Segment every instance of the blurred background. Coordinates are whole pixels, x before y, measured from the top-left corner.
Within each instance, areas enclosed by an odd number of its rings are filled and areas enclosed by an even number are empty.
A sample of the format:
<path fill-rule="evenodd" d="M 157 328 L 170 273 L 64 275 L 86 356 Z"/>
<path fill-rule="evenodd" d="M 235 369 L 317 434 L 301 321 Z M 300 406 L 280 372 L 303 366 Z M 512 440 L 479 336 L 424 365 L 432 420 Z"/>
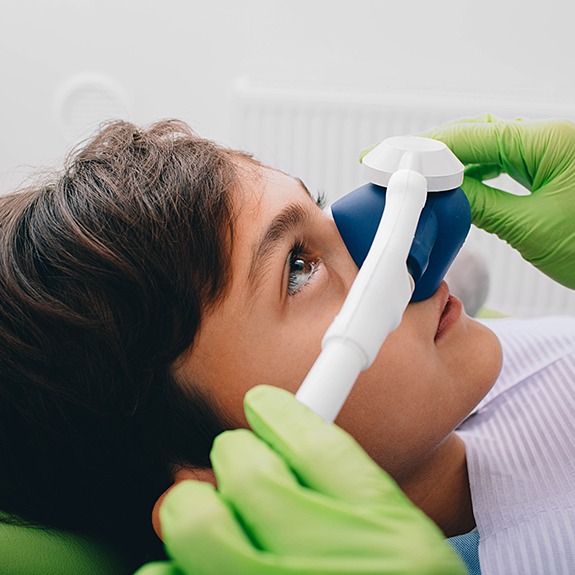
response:
<path fill-rule="evenodd" d="M 525 1 L 503 0 L 404 0 L 400 2 L 365 0 L 241 0 L 0 0 L 0 192 L 16 188 L 39 168 L 60 167 L 67 151 L 107 120 L 120 117 L 142 124 L 173 117 L 185 120 L 201 135 L 252 152 L 263 160 L 303 178 L 310 187 L 322 189 L 331 201 L 362 182 L 357 159 L 360 150 L 389 136 L 417 132 L 451 119 L 488 112 L 504 117 L 565 117 L 575 120 L 575 36 L 572 31 L 572 7 L 569 0 Z M 493 237 L 473 229 L 462 256 L 467 259 L 454 281 L 483 290 L 484 306 L 512 315 L 575 314 L 575 293 L 561 287 L 527 265 L 515 251 Z M 501 177 L 499 183 L 514 193 L 524 193 L 519 187 Z"/>

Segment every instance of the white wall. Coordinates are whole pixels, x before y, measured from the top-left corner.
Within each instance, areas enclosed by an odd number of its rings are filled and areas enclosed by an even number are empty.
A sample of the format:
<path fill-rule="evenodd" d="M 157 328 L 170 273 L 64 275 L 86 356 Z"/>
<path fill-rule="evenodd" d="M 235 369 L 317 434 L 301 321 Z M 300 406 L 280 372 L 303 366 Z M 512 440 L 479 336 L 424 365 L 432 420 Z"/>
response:
<path fill-rule="evenodd" d="M 141 124 L 168 117 L 186 119 L 200 134 L 235 146 L 252 148 L 262 157 L 305 177 L 307 167 L 316 165 L 320 180 L 312 182 L 335 196 L 348 190 L 356 173 L 350 169 L 347 180 L 336 168 L 324 169 L 326 149 L 334 149 L 329 141 L 311 142 L 307 130 L 300 130 L 300 141 L 291 136 L 294 150 L 277 158 L 273 154 L 281 150 L 274 133 L 249 138 L 239 103 L 237 85 L 250 86 L 268 93 L 285 93 L 285 88 L 317 98 L 336 99 L 344 92 L 353 94 L 345 100 L 378 104 L 380 98 L 428 104 L 428 118 L 439 105 L 442 121 L 464 109 L 481 111 L 506 110 L 511 115 L 527 110 L 546 115 L 548 109 L 575 118 L 575 41 L 572 0 L 478 0 L 348 0 L 67 0 L 0 0 L 0 193 L 15 187 L 38 166 L 59 167 L 67 150 L 107 119 L 120 116 Z M 561 288 L 529 267 L 510 251 L 503 259 L 504 275 L 491 273 L 493 286 L 488 304 L 513 314 L 523 314 L 523 308 L 506 308 L 506 301 L 527 301 L 533 313 L 574 313 L 575 292 L 558 293 Z M 347 124 L 346 142 L 339 142 L 331 161 L 355 166 L 358 149 L 390 134 L 365 135 Z M 527 273 L 534 288 L 521 299 Z M 491 256 L 494 238 L 485 247 Z"/>
<path fill-rule="evenodd" d="M 28 166 L 58 164 L 69 146 L 107 115 L 122 115 L 140 123 L 166 117 L 179 117 L 191 123 L 201 134 L 232 144 L 232 103 L 234 83 L 243 75 L 264 83 L 302 88 L 382 91 L 399 88 L 408 91 L 435 90 L 549 102 L 570 102 L 575 94 L 574 42 L 571 0 L 524 1 L 486 0 L 405 0 L 393 2 L 366 0 L 288 0 L 0 0 L 0 191 L 11 188 L 28 170 Z M 104 84 L 92 84 L 93 74 Z"/>

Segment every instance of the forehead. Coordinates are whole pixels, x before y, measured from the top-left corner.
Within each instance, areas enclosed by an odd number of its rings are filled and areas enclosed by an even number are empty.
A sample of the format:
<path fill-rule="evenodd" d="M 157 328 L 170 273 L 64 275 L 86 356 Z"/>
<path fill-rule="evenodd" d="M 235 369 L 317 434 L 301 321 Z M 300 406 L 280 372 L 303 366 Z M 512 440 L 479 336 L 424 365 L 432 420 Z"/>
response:
<path fill-rule="evenodd" d="M 315 202 L 301 180 L 278 170 L 264 166 L 250 163 L 249 165 L 240 167 L 240 185 L 235 200 L 238 228 L 235 241 L 241 241 L 246 235 L 263 231 L 276 214 L 288 205 L 296 203 L 305 205 L 311 201 L 313 205 Z"/>
<path fill-rule="evenodd" d="M 241 171 L 239 188 L 234 201 L 236 214 L 232 255 L 232 283 L 236 283 L 242 276 L 246 275 L 258 246 L 264 238 L 275 218 L 290 206 L 302 206 L 307 211 L 318 208 L 309 192 L 300 180 L 275 169 L 253 164 Z"/>
<path fill-rule="evenodd" d="M 261 203 L 265 207 L 273 208 L 276 202 L 305 201 L 309 193 L 306 189 L 301 180 L 276 169 L 265 166 L 257 165 L 252 165 L 245 171 L 245 175 L 242 179 L 240 194 L 242 196 L 242 202 L 247 204 L 254 208 L 260 207 Z"/>

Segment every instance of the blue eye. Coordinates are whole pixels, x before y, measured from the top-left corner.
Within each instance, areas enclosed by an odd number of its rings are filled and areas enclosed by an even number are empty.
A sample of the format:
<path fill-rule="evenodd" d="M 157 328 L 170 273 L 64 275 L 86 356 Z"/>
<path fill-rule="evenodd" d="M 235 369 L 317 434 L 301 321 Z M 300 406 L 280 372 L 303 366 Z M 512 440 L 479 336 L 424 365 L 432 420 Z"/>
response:
<path fill-rule="evenodd" d="M 308 281 L 315 271 L 316 267 L 314 263 L 306 259 L 302 256 L 301 249 L 296 247 L 290 252 L 289 260 L 288 294 L 291 296 L 295 295 Z"/>

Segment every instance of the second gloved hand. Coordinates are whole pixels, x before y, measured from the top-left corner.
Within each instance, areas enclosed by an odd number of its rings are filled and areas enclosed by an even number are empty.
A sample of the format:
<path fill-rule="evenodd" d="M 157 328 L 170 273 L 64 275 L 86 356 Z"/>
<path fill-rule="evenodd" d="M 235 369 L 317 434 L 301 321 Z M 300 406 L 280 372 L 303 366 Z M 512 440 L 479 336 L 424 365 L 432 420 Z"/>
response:
<path fill-rule="evenodd" d="M 476 118 L 453 122 L 421 135 L 443 141 L 467 167 L 463 188 L 470 201 L 474 223 L 489 232 L 496 234 L 518 250 L 523 257 L 553 279 L 571 288 L 575 288 L 575 125 L 568 121 L 532 121 L 526 120 L 504 121 L 488 115 Z M 497 176 L 504 171 L 531 192 L 528 196 L 516 196 L 482 183 Z"/>
<path fill-rule="evenodd" d="M 349 435 L 335 425 L 329 425 L 295 399 L 293 395 L 279 388 L 261 386 L 250 390 L 245 399 L 246 414 L 253 431 L 239 430 L 224 433 L 217 438 L 211 456 L 219 490 L 205 483 L 186 481 L 174 488 L 161 507 L 160 515 L 164 540 L 174 563 L 153 565 L 141 572 L 146 575 L 183 573 L 189 575 L 275 575 L 450 574 L 464 574 L 466 569 L 445 542 L 439 529 L 408 500 L 391 478 L 378 467 Z"/>

